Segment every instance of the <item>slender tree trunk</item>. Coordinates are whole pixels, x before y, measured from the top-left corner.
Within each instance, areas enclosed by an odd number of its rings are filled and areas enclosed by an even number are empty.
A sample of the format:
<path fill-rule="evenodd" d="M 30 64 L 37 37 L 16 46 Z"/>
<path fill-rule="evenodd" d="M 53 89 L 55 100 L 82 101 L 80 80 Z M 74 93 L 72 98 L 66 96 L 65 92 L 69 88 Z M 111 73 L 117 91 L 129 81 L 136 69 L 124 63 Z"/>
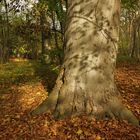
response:
<path fill-rule="evenodd" d="M 50 48 L 51 50 L 50 45 L 51 36 L 50 31 L 48 27 L 50 26 L 48 22 L 47 23 L 47 18 L 45 14 L 45 11 L 41 11 L 40 14 L 41 14 L 40 18 L 41 30 L 41 42 L 42 46 L 41 51 L 43 56 L 45 53 L 45 61 L 47 61 L 47 63 L 50 63 L 51 60 L 50 55 Z"/>
<path fill-rule="evenodd" d="M 68 0 L 65 0 L 66 6 L 66 12 L 68 8 Z"/>
<path fill-rule="evenodd" d="M 139 29 L 140 23 L 140 16 L 139 16 L 134 20 L 132 30 L 132 41 L 131 52 L 130 56 L 133 58 L 137 58 L 135 59 L 140 60 L 140 44 L 139 46 L 140 42 L 139 44 L 140 38 L 139 40 L 140 36 L 140 27 Z"/>
<path fill-rule="evenodd" d="M 1 35 L 2 39 L 1 53 L 0 51 L 1 58 L 0 59 L 1 63 L 4 63 L 8 61 L 9 57 L 9 49 L 10 51 L 9 44 L 9 22 L 8 7 L 7 2 L 8 1 L 4 0 L 3 1 L 5 12 L 3 19 L 4 20 L 3 23 L 2 32 L 2 37 Z"/>
<path fill-rule="evenodd" d="M 46 19 L 44 11 L 42 12 L 41 13 L 40 19 L 41 31 L 41 39 L 42 47 L 41 52 L 43 56 L 45 54 L 46 44 L 46 38 L 45 25 Z"/>
<path fill-rule="evenodd" d="M 1 39 L 0 52 L 0 62 L 1 64 L 4 63 L 4 53 L 5 45 L 4 42 L 5 44 L 4 38 L 4 34 L 5 36 L 4 32 L 5 34 L 4 29 L 2 26 L 1 31 Z"/>
<path fill-rule="evenodd" d="M 61 11 L 63 19 L 62 22 L 60 22 L 61 29 L 62 35 L 61 35 L 63 43 L 62 50 L 63 48 L 63 58 L 62 58 L 64 62 L 64 51 L 66 46 L 64 45 L 66 45 L 65 42 L 65 38 L 64 33 L 65 35 L 65 29 L 66 17 L 67 13 L 66 15 L 67 11 L 68 6 L 67 8 L 68 5 L 67 4 L 67 0 L 65 2 L 66 7 L 66 11 L 65 12 L 63 8 L 63 4 L 62 0 L 60 1 L 61 7 Z"/>
<path fill-rule="evenodd" d="M 8 6 L 6 2 L 6 0 L 5 0 L 5 4 L 6 14 L 6 28 L 7 32 L 6 30 L 7 34 L 7 36 L 6 49 L 7 47 L 6 52 L 6 61 L 8 61 L 10 56 L 10 40 L 9 35 L 10 37 L 9 23 L 9 17 L 8 10 Z"/>
<path fill-rule="evenodd" d="M 137 58 L 140 62 L 140 26 L 139 28 L 140 24 L 139 23 L 138 29 L 138 33 L 137 46 Z"/>
<path fill-rule="evenodd" d="M 55 88 L 47 99 L 36 109 L 31 114 L 39 114 L 45 111 L 51 111 L 55 117 L 59 118 L 63 118 L 69 116 L 74 115 L 78 116 L 84 114 L 98 118 L 102 118 L 109 117 L 114 118 L 125 119 L 132 123 L 136 125 L 139 123 L 135 116 L 127 109 L 122 105 L 118 98 L 118 92 L 115 85 L 114 76 L 115 65 L 116 61 L 119 24 L 119 0 L 79 0 L 68 0 L 68 17 L 66 31 L 65 35 L 66 39 L 66 43 L 65 58 L 63 66 L 61 71 L 56 82 Z"/>
<path fill-rule="evenodd" d="M 38 51 L 37 42 L 35 38 L 31 44 L 32 50 L 32 54 L 31 55 L 33 56 L 31 56 L 33 60 L 37 60 L 38 56 Z"/>
<path fill-rule="evenodd" d="M 6 63 L 7 61 L 7 56 L 6 58 L 7 54 L 7 31 L 5 26 L 3 26 L 1 30 L 1 41 L 2 39 L 1 43 L 2 41 L 1 46 L 1 50 L 0 55 L 1 53 L 1 59 L 0 57 L 1 61 L 0 59 L 1 63 Z M 5 22 L 5 21 L 6 20 L 2 21 Z M 3 24 L 5 24 L 4 22 Z"/>
<path fill-rule="evenodd" d="M 55 47 L 59 50 L 60 50 L 58 40 L 58 36 L 56 26 L 55 24 L 56 20 L 55 14 L 56 13 L 52 12 L 52 19 L 54 32 L 54 33 Z M 63 62 L 61 54 L 59 52 L 58 54 L 59 64 L 62 64 L 62 60 Z"/>

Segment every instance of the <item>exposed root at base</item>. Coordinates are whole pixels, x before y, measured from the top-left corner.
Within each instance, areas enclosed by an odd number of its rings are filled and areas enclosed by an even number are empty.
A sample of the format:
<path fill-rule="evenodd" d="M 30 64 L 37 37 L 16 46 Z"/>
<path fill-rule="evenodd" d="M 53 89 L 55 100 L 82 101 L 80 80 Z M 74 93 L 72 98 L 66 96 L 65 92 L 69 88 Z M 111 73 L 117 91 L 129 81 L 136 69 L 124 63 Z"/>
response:
<path fill-rule="evenodd" d="M 101 112 L 100 112 L 94 116 L 95 115 L 92 115 L 98 119 L 111 118 L 121 120 L 125 120 L 129 122 L 127 123 L 130 123 L 136 126 L 140 126 L 139 121 L 133 114 L 132 112 L 122 105 L 121 101 L 120 103 L 116 98 L 115 101 L 113 100 L 110 101 L 107 105 L 103 107 L 103 111 Z M 50 105 L 52 105 L 52 101 L 51 101 L 47 99 L 47 100 L 44 101 L 41 105 L 31 112 L 31 115 L 35 115 L 40 114 L 46 112 L 52 111 L 53 110 L 49 110 L 54 108 Z M 61 116 L 63 117 L 58 116 L 61 118 L 65 118 L 67 116 Z M 55 112 L 51 112 L 54 114 L 55 114 Z M 54 102 L 56 102 L 55 100 Z"/>
<path fill-rule="evenodd" d="M 112 97 L 112 99 L 111 99 L 105 103 L 100 105 L 99 103 L 97 107 L 95 107 L 97 109 L 93 109 L 92 112 L 86 113 L 88 115 L 94 115 L 92 116 L 98 119 L 109 118 L 111 118 L 121 120 L 125 120 L 132 124 L 136 126 L 139 126 L 139 120 L 135 117 L 133 113 L 125 107 L 123 105 L 118 99 L 117 97 Z M 59 91 L 63 83 L 61 82 L 59 82 L 59 86 L 55 87 L 55 88 L 48 98 L 40 105 L 34 110 L 31 113 L 31 115 L 35 115 L 40 114 L 46 112 L 52 113 L 55 117 L 60 118 L 64 118 L 68 116 L 75 115 L 74 112 L 72 112 L 68 110 L 64 107 L 63 114 L 62 113 L 60 117 L 60 115 L 59 110 L 57 110 L 56 109 L 59 104 L 58 103 L 59 95 L 58 91 Z M 77 114 L 76 117 L 77 116 L 81 115 L 85 113 L 85 109 L 83 107 L 83 113 L 81 110 L 81 113 L 77 111 L 75 113 Z M 94 104 L 90 107 L 94 108 Z M 61 79 L 63 74 L 62 74 L 60 79 Z M 60 81 L 62 80 L 58 80 Z"/>
<path fill-rule="evenodd" d="M 53 90 L 47 99 L 45 100 L 36 108 L 29 114 L 33 115 L 37 115 L 47 112 L 53 112 L 56 108 L 58 100 L 59 94 L 59 92 L 63 84 L 63 81 L 65 69 L 62 67 L 59 76 L 56 81 L 56 84 Z"/>
<path fill-rule="evenodd" d="M 113 100 L 112 99 L 104 109 L 105 111 L 103 116 L 105 117 L 112 118 L 120 120 L 126 120 L 127 122 L 132 124 L 136 126 L 140 126 L 139 121 L 130 110 L 123 106 L 123 105 L 119 100 L 115 99 L 115 101 Z"/>

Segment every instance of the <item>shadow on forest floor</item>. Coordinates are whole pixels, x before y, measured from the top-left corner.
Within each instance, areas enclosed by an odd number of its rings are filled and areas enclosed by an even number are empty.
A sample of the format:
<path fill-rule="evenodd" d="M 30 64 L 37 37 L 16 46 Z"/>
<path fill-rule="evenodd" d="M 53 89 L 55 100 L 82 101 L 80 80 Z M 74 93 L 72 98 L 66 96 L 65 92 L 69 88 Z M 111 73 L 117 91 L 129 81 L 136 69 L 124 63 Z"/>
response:
<path fill-rule="evenodd" d="M 28 83 L 32 83 L 41 82 L 45 89 L 49 92 L 51 91 L 55 83 L 57 77 L 58 71 L 57 67 L 55 68 L 54 66 L 50 65 L 48 65 L 33 61 L 27 61 L 29 60 L 23 61 L 24 60 L 21 60 L 17 61 L 10 61 L 10 62 L 6 64 L 0 65 L 0 92 L 2 91 L 3 93 L 7 91 L 12 85 L 18 85 Z"/>
<path fill-rule="evenodd" d="M 56 79 L 58 74 L 58 70 L 59 72 L 58 68 L 53 66 L 54 65 L 45 64 L 34 62 L 30 63 L 32 64 L 32 67 L 34 70 L 35 77 L 38 77 L 41 81 L 42 84 L 46 90 L 50 93 L 50 92 L 53 88 L 55 84 Z"/>
<path fill-rule="evenodd" d="M 89 120 L 86 116 L 66 119 L 55 121 L 51 115 L 47 114 L 43 114 L 38 116 L 32 117 L 29 114 L 29 112 L 41 103 L 47 96 L 46 91 L 50 91 L 54 85 L 58 70 L 54 66 L 46 65 L 31 61 L 20 61 L 18 62 L 11 62 L 4 65 L 0 65 L 0 139 L 5 140 L 68 140 L 73 140 L 77 139 L 90 140 L 120 139 L 129 139 L 136 140 L 140 139 L 140 128 L 131 125 L 124 121 L 110 120 L 104 120 L 98 121 L 94 119 Z M 116 75 L 116 80 L 117 86 L 123 98 L 123 102 L 140 120 L 140 103 L 139 105 L 140 97 L 140 64 L 132 65 L 123 63 L 117 66 Z"/>

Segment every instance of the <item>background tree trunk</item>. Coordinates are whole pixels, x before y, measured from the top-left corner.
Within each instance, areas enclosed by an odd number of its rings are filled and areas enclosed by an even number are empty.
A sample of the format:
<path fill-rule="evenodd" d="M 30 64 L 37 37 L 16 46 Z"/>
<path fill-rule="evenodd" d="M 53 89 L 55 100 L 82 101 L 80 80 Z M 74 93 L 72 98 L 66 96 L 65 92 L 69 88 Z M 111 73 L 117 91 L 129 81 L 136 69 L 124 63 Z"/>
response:
<path fill-rule="evenodd" d="M 3 30 L 1 32 L 1 36 L 2 40 L 1 43 L 2 41 L 0 48 L 1 46 L 0 52 L 1 50 L 0 55 L 0 63 L 4 63 L 8 61 L 9 57 L 9 50 L 10 50 L 9 46 L 10 48 L 9 43 L 10 43 L 9 40 L 9 21 L 8 8 L 7 1 L 5 0 L 3 0 L 4 8 L 5 12 L 3 16 L 3 21 L 2 21 L 4 26 L 3 26 L 1 30 Z"/>
<path fill-rule="evenodd" d="M 47 41 L 46 34 L 46 29 L 45 24 L 46 20 L 46 16 L 44 11 L 43 10 L 40 14 L 42 15 L 40 15 L 40 19 L 41 33 L 41 43 L 42 45 L 41 52 L 43 56 L 45 54 L 46 46 L 46 39 Z"/>
<path fill-rule="evenodd" d="M 59 51 L 60 49 L 58 39 L 58 35 L 56 27 L 56 16 L 54 11 L 52 11 L 51 15 L 52 13 L 52 21 L 54 33 L 54 36 L 55 46 Z M 60 53 L 58 53 L 58 58 L 59 64 L 62 64 L 63 59 Z"/>
<path fill-rule="evenodd" d="M 84 114 L 98 118 L 103 118 L 108 117 L 125 119 L 134 124 L 138 126 L 138 121 L 134 115 L 128 110 L 124 107 L 118 99 L 118 92 L 115 85 L 114 78 L 114 73 L 116 60 L 117 50 L 117 46 L 119 30 L 119 9 L 120 5 L 119 0 L 88 0 L 86 1 L 78 0 L 70 1 L 68 3 L 68 10 L 67 14 L 68 18 L 66 26 L 66 34 L 65 32 L 66 44 L 65 57 L 63 66 L 56 82 L 56 86 L 48 98 L 36 109 L 31 114 L 38 114 L 42 112 L 50 110 L 57 118 L 61 118 L 72 115 L 76 116 Z"/>
<path fill-rule="evenodd" d="M 138 14 L 138 17 L 134 20 L 132 30 L 132 40 L 131 53 L 131 57 L 133 58 L 137 58 L 135 59 L 140 60 L 140 27 L 139 29 L 140 23 L 140 17 Z"/>

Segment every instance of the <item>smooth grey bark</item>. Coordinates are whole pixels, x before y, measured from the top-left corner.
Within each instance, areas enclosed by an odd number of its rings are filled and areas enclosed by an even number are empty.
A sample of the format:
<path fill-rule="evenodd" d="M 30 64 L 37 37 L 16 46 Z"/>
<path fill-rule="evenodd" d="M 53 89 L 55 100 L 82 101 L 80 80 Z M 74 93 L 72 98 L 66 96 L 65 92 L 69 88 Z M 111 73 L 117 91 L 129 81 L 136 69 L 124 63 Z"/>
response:
<path fill-rule="evenodd" d="M 58 35 L 56 27 L 56 16 L 54 11 L 53 10 L 51 14 L 52 16 L 52 21 L 54 33 L 54 37 L 55 45 L 56 49 L 60 50 L 60 49 L 58 41 Z M 59 64 L 62 64 L 63 59 L 60 53 L 58 53 L 58 58 Z"/>
<path fill-rule="evenodd" d="M 45 54 L 46 46 L 46 39 L 47 41 L 46 34 L 46 26 L 45 28 L 46 24 L 45 26 L 46 20 L 46 16 L 44 11 L 43 11 L 41 12 L 40 13 L 40 19 L 41 33 L 41 46 L 42 44 L 41 52 L 43 56 Z"/>
<path fill-rule="evenodd" d="M 140 40 L 140 27 L 139 29 L 140 23 L 140 15 L 137 16 L 139 17 L 135 17 L 137 18 L 133 21 L 132 32 L 132 37 L 131 50 L 131 54 L 130 54 L 132 58 L 135 58 L 139 60 L 140 62 L 140 42 L 139 44 Z"/>
<path fill-rule="evenodd" d="M 119 0 L 79 0 L 73 0 L 75 1 L 68 0 L 68 17 L 66 30 L 65 35 L 66 41 L 65 60 L 55 85 L 54 89 L 48 98 L 37 108 L 31 114 L 39 114 L 45 111 L 51 111 L 56 118 L 63 118 L 69 116 L 79 116 L 83 114 L 87 114 L 89 116 L 99 118 L 104 118 L 108 117 L 113 118 L 124 119 L 131 123 L 135 125 L 139 125 L 139 123 L 135 116 L 128 109 L 123 106 L 118 97 L 118 92 L 116 86 L 115 87 L 114 73 L 116 61 L 119 24 Z"/>
<path fill-rule="evenodd" d="M 9 42 L 10 44 L 9 39 L 9 17 L 8 13 L 9 15 L 8 11 L 9 13 L 8 9 L 8 5 L 6 0 L 4 0 L 2 1 L 4 6 L 5 12 L 2 19 L 2 23 L 3 25 L 1 31 L 1 43 L 2 41 L 0 48 L 0 63 L 4 63 L 8 61 L 9 57 L 10 47 Z"/>

